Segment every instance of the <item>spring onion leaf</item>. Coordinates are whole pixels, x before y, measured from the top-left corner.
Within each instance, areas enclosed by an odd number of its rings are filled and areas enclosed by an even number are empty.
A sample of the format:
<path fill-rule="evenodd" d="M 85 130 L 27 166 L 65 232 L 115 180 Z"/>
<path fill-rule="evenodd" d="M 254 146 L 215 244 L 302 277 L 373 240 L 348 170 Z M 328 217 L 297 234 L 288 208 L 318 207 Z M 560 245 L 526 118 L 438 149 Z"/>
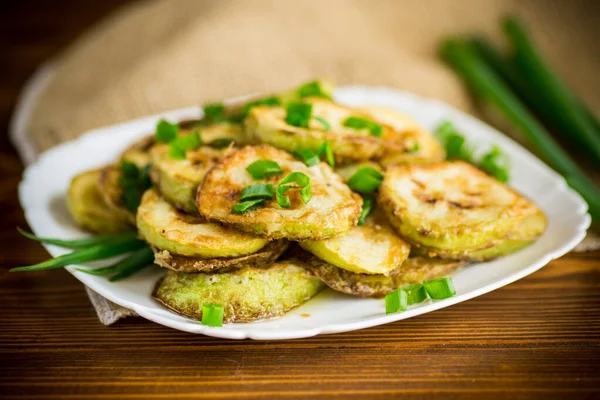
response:
<path fill-rule="evenodd" d="M 440 140 L 446 151 L 447 158 L 451 160 L 462 160 L 473 164 L 473 149 L 469 147 L 464 136 L 459 132 L 456 129 L 452 123 L 448 121 L 443 121 L 435 130 L 436 135 Z"/>
<path fill-rule="evenodd" d="M 299 102 L 289 102 L 286 107 L 286 122 L 293 126 L 304 128 L 308 128 L 311 119 L 312 113 L 312 104 L 305 103 Z"/>
<path fill-rule="evenodd" d="M 240 198 L 240 202 L 251 200 L 267 200 L 272 199 L 275 193 L 275 186 L 272 184 L 266 184 L 262 183 L 245 187 L 242 191 Z"/>
<path fill-rule="evenodd" d="M 253 211 L 260 207 L 264 204 L 264 200 L 263 199 L 260 199 L 256 200 L 250 200 L 235 204 L 232 208 L 231 212 L 235 214 L 245 214 Z"/>
<path fill-rule="evenodd" d="M 331 130 L 331 126 L 327 120 L 319 116 L 315 116 L 314 119 L 320 123 L 323 127 L 325 131 L 327 131 Z"/>
<path fill-rule="evenodd" d="M 186 158 L 186 150 L 183 148 L 179 146 L 174 143 L 170 143 L 169 146 L 169 150 L 168 154 L 170 158 L 178 160 L 185 160 Z"/>
<path fill-rule="evenodd" d="M 273 176 L 279 175 L 283 173 L 283 171 L 277 162 L 270 160 L 266 160 L 262 159 L 256 161 L 249 165 L 246 169 L 249 174 L 256 180 L 264 179 Z"/>
<path fill-rule="evenodd" d="M 508 168 L 508 162 L 507 158 L 504 153 L 500 150 L 498 146 L 493 146 L 492 150 L 485 154 L 483 156 L 479 161 L 478 166 L 484 171 L 493 176 L 500 181 L 506 183 L 509 179 Z"/>
<path fill-rule="evenodd" d="M 428 295 L 433 299 L 443 299 L 451 297 L 455 295 L 456 293 L 451 277 L 444 277 L 424 282 L 424 287 Z"/>
<path fill-rule="evenodd" d="M 198 132 L 196 131 L 184 136 L 181 136 L 174 140 L 169 143 L 169 157 L 176 159 L 186 159 L 186 151 L 196 149 L 202 145 L 202 141 Z"/>
<path fill-rule="evenodd" d="M 357 130 L 361 130 L 365 129 L 368 130 L 371 135 L 377 137 L 381 137 L 383 133 L 383 127 L 380 125 L 372 121 L 362 117 L 351 116 L 342 122 L 343 126 L 351 128 Z"/>
<path fill-rule="evenodd" d="M 224 310 L 224 306 L 217 304 L 204 303 L 202 307 L 202 324 L 207 326 L 216 327 L 221 327 L 223 322 Z"/>
<path fill-rule="evenodd" d="M 117 273 L 109 278 L 110 282 L 118 281 L 126 278 L 152 265 L 154 260 L 154 251 L 148 246 L 135 251 L 126 258 L 115 265 Z"/>
<path fill-rule="evenodd" d="M 371 212 L 374 207 L 375 203 L 374 197 L 370 196 L 362 196 L 363 200 L 363 203 L 360 216 L 359 215 L 358 224 L 359 226 L 364 224 L 365 223 L 367 218 Z"/>
<path fill-rule="evenodd" d="M 23 271 L 33 271 L 53 269 L 84 262 L 105 259 L 132 251 L 140 248 L 146 246 L 146 243 L 138 239 L 123 239 L 125 240 L 112 242 L 107 244 L 99 244 L 77 250 L 71 253 L 54 258 L 31 266 L 19 267 L 11 269 L 10 272 Z"/>
<path fill-rule="evenodd" d="M 178 124 L 173 124 L 165 120 L 160 120 L 157 125 L 156 128 L 155 140 L 160 143 L 168 143 L 176 138 L 179 130 Z"/>
<path fill-rule="evenodd" d="M 372 194 L 376 191 L 383 181 L 383 176 L 380 172 L 373 168 L 369 167 L 361 167 L 350 178 L 347 183 L 350 188 L 354 191 L 363 194 L 368 195 Z"/>
<path fill-rule="evenodd" d="M 280 207 L 284 208 L 288 208 L 292 205 L 290 199 L 286 196 L 286 192 L 291 189 L 300 189 L 300 195 L 304 204 L 306 204 L 312 199 L 310 179 L 306 174 L 299 172 L 292 172 L 283 179 L 280 182 L 276 190 L 276 199 Z"/>
<path fill-rule="evenodd" d="M 417 304 L 422 302 L 428 298 L 427 293 L 423 284 L 414 284 L 401 288 L 401 290 L 407 293 L 408 305 Z"/>
<path fill-rule="evenodd" d="M 410 148 L 410 152 L 418 152 L 420 150 L 420 146 L 418 142 L 415 141 L 411 149 Z"/>
<path fill-rule="evenodd" d="M 150 164 L 140 169 L 133 163 L 124 160 L 120 162 L 121 175 L 118 180 L 123 193 L 121 200 L 124 206 L 130 210 L 135 212 L 140 204 L 142 195 L 151 185 L 150 175 Z"/>
<path fill-rule="evenodd" d="M 82 239 L 68 240 L 40 237 L 36 236 L 33 234 L 25 231 L 19 227 L 17 227 L 18 232 L 25 237 L 38 242 L 56 245 L 64 248 L 75 249 L 88 247 L 94 245 L 108 243 L 114 241 L 119 241 L 125 239 L 135 239 L 138 234 L 133 232 L 129 233 L 111 235 L 97 236 Z"/>
<path fill-rule="evenodd" d="M 408 306 L 408 297 L 406 292 L 402 290 L 396 290 L 389 293 L 385 296 L 386 314 L 394 313 L 400 311 L 405 311 Z"/>
<path fill-rule="evenodd" d="M 321 82 L 317 81 L 313 81 L 305 84 L 300 87 L 297 92 L 300 98 L 311 97 L 319 97 L 329 99 L 331 99 L 331 94 L 328 90 L 324 88 Z"/>
<path fill-rule="evenodd" d="M 318 152 L 318 154 L 321 159 L 325 158 L 329 165 L 333 168 L 335 167 L 335 159 L 330 145 L 326 142 L 325 142 L 319 147 Z"/>
<path fill-rule="evenodd" d="M 225 108 L 222 103 L 213 103 L 209 104 L 203 105 L 203 109 L 205 117 L 213 122 L 217 122 L 222 120 L 224 114 Z"/>
<path fill-rule="evenodd" d="M 273 97 L 268 97 L 249 102 L 245 104 L 240 115 L 239 119 L 242 120 L 246 117 L 250 110 L 254 107 L 259 106 L 275 107 L 281 105 L 281 101 L 279 98 L 272 96 Z"/>
<path fill-rule="evenodd" d="M 219 138 L 215 139 L 209 143 L 208 142 L 208 146 L 218 149 L 222 149 L 227 147 L 232 143 L 234 142 L 233 139 L 227 138 Z"/>
<path fill-rule="evenodd" d="M 295 152 L 294 155 L 301 159 L 308 167 L 310 167 L 319 163 L 320 161 L 319 157 L 313 152 L 310 150 L 306 149 L 302 149 Z"/>

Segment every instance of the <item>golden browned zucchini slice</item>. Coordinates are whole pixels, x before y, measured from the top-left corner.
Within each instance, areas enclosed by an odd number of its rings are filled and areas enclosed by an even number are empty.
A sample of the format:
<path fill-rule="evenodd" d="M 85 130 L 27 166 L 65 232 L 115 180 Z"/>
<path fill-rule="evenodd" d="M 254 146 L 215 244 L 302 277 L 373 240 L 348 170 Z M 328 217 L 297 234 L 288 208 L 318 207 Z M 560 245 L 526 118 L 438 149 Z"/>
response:
<path fill-rule="evenodd" d="M 466 254 L 465 259 L 473 261 L 486 261 L 513 253 L 526 247 L 533 243 L 538 237 L 542 235 L 546 228 L 547 224 L 547 217 L 539 210 L 524 220 L 515 231 L 509 234 L 507 239 L 500 243 L 490 248 L 473 252 Z"/>
<path fill-rule="evenodd" d="M 292 261 L 283 261 L 264 267 L 249 267 L 229 272 L 214 274 L 200 273 L 188 274 L 169 271 L 158 283 L 153 294 L 154 298 L 169 308 L 184 315 L 200 320 L 202 316 L 202 305 L 206 303 L 219 304 L 224 307 L 224 323 L 248 322 L 280 316 L 310 299 L 320 292 L 326 286 L 299 263 Z"/>
<path fill-rule="evenodd" d="M 313 105 L 313 116 L 322 118 L 328 122 L 331 127 L 329 130 L 325 130 L 324 126 L 314 118 L 310 120 L 309 128 L 302 128 L 290 125 L 286 121 L 286 111 L 284 107 L 256 107 L 251 110 L 244 123 L 249 136 L 255 141 L 269 144 L 288 151 L 293 152 L 303 149 L 309 149 L 315 151 L 325 142 L 329 143 L 337 162 L 350 162 L 354 160 L 367 160 L 382 154 L 384 147 L 384 140 L 389 134 L 390 128 L 386 126 L 383 129 L 383 138 L 372 136 L 367 129 L 358 130 L 343 126 L 343 121 L 352 116 L 369 118 L 366 114 L 358 110 L 336 104 L 328 100 L 311 98 L 305 100 Z"/>
<path fill-rule="evenodd" d="M 394 110 L 382 107 L 369 107 L 361 109 L 366 113 L 374 120 L 387 125 L 392 128 L 388 135 L 385 139 L 386 145 L 383 153 L 378 161 L 385 168 L 392 165 L 436 162 L 444 160 L 445 156 L 445 151 L 441 145 L 434 136 L 425 130 L 412 119 Z"/>
<path fill-rule="evenodd" d="M 234 257 L 246 256 L 257 252 L 267 245 L 267 240 L 247 233 L 239 232 L 231 228 L 208 222 L 201 218 L 179 212 L 161 197 L 156 190 L 150 189 L 144 193 L 137 215 L 137 224 L 140 235 L 150 244 L 161 250 L 165 250 L 170 253 L 184 256 L 205 258 Z"/>
<path fill-rule="evenodd" d="M 288 247 L 289 242 L 282 239 L 270 242 L 255 253 L 236 257 L 227 257 L 207 258 L 183 256 L 169 252 L 168 250 L 161 250 L 153 246 L 155 257 L 155 263 L 163 267 L 179 272 L 206 272 L 218 270 L 219 272 L 251 266 L 256 267 L 274 262 L 283 254 Z"/>
<path fill-rule="evenodd" d="M 328 239 L 317 241 L 305 241 L 300 243 L 301 247 L 328 263 L 340 268 L 353 272 L 363 274 L 380 274 L 387 275 L 399 267 L 409 255 L 410 245 L 398 237 L 396 233 L 379 212 L 375 211 L 369 216 L 364 225 L 354 227 L 347 234 Z"/>
<path fill-rule="evenodd" d="M 425 281 L 449 275 L 461 266 L 465 265 L 465 262 L 422 257 L 409 257 L 386 276 L 381 274 L 364 274 L 352 272 L 332 265 L 307 252 L 303 254 L 297 254 L 298 258 L 307 265 L 308 269 L 332 289 L 344 293 L 362 297 L 374 297 L 379 298 L 406 285 Z"/>
<path fill-rule="evenodd" d="M 309 167 L 286 152 L 266 145 L 249 147 L 233 152 L 207 174 L 198 192 L 197 205 L 201 214 L 207 218 L 229 224 L 241 230 L 254 233 L 268 239 L 285 238 L 292 240 L 319 240 L 346 233 L 356 224 L 361 211 L 362 199 L 351 191 L 333 171 L 328 165 L 322 162 L 316 165 Z M 291 172 L 300 172 L 306 174 L 310 179 L 312 198 L 308 203 L 304 204 L 297 191 L 290 191 L 291 208 L 281 208 L 275 199 L 266 201 L 264 206 L 242 215 L 232 213 L 232 208 L 239 200 L 241 192 L 245 187 L 259 183 L 269 183 L 276 184 Z M 284 173 L 265 180 L 256 180 L 246 171 L 246 167 L 258 160 L 269 160 L 277 162 Z"/>
<path fill-rule="evenodd" d="M 185 160 L 175 159 L 169 156 L 169 146 L 165 144 L 157 144 L 151 150 L 152 161 L 151 178 L 153 183 L 167 201 L 179 209 L 191 214 L 199 214 L 196 205 L 196 191 L 206 173 L 220 161 L 226 153 L 226 149 L 217 149 L 206 146 L 193 150 L 187 151 Z"/>
<path fill-rule="evenodd" d="M 135 164 L 139 168 L 143 168 L 151 162 L 149 152 L 150 148 L 155 144 L 154 135 L 149 135 L 139 140 L 126 149 L 120 156 L 120 160 L 131 162 Z"/>
<path fill-rule="evenodd" d="M 93 170 L 79 174 L 72 180 L 68 191 L 67 200 L 69 210 L 71 215 L 77 224 L 88 230 L 98 233 L 114 233 L 134 230 L 134 226 L 131 222 L 127 214 L 117 212 L 111 207 L 107 205 L 98 189 L 99 170 Z"/>
<path fill-rule="evenodd" d="M 488 248 L 500 243 L 527 218 L 539 211 L 535 204 L 508 187 L 469 164 L 459 161 L 422 165 L 395 166 L 388 169 L 383 182 L 379 189 L 379 203 L 393 226 L 404 239 L 442 257 L 462 259 L 467 253 Z"/>

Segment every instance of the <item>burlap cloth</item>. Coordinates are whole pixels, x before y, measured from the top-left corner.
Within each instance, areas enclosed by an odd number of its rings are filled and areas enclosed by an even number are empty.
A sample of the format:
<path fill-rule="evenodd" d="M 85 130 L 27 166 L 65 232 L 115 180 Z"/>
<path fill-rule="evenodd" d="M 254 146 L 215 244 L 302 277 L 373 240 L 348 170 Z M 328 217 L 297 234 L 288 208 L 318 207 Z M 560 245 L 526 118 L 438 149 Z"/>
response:
<path fill-rule="evenodd" d="M 53 61 L 52 72 L 33 103 L 27 121 L 21 121 L 30 150 L 39 152 L 93 128 L 185 106 L 242 94 L 276 91 L 316 77 L 328 77 L 340 84 L 355 83 L 390 86 L 437 98 L 476 115 L 478 111 L 456 76 L 437 59 L 436 51 L 440 38 L 450 33 L 478 31 L 498 40 L 502 37 L 498 22 L 501 15 L 510 12 L 522 16 L 529 26 L 537 42 L 555 69 L 594 111 L 600 109 L 600 45 L 599 2 L 561 1 L 456 0 L 406 1 L 315 0 L 245 1 L 220 0 L 143 1 L 126 7 L 92 28 Z M 109 325 L 129 312 L 92 293 L 91 299 L 102 322 Z"/>

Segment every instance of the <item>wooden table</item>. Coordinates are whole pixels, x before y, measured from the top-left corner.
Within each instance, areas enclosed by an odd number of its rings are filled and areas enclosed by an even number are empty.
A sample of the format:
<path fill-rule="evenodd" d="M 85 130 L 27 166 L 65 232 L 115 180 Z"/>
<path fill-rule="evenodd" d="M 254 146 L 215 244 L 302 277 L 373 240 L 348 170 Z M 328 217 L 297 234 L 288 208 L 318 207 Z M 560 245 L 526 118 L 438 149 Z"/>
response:
<path fill-rule="evenodd" d="M 14 1 L 0 13 L 1 44 L 4 51 L 0 77 L 0 119 L 5 132 L 0 138 L 0 204 L 3 211 L 0 226 L 0 365 L 0 398 L 113 399 L 185 398 L 282 397 L 312 398 L 324 395 L 369 398 L 388 398 L 406 394 L 419 398 L 442 397 L 447 398 L 600 398 L 600 253 L 570 254 L 517 283 L 459 305 L 397 323 L 350 333 L 287 341 L 229 341 L 179 332 L 139 318 L 126 320 L 106 328 L 99 323 L 81 284 L 64 270 L 24 274 L 7 273 L 10 267 L 38 262 L 48 257 L 43 248 L 16 235 L 15 226 L 26 226 L 16 195 L 23 167 L 6 136 L 6 126 L 19 89 L 37 65 L 73 39 L 75 35 L 116 6 L 117 0 L 90 2 L 71 1 L 36 5 Z"/>

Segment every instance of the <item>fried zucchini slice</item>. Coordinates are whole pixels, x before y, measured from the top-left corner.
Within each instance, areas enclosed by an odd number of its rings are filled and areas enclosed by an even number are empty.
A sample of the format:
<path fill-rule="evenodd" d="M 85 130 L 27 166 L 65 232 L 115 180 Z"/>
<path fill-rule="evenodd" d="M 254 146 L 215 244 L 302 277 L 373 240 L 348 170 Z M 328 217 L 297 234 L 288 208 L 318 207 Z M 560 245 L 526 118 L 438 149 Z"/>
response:
<path fill-rule="evenodd" d="M 410 245 L 398 237 L 396 233 L 379 212 L 375 211 L 371 214 L 363 225 L 352 228 L 347 234 L 324 240 L 316 241 L 304 241 L 299 243 L 301 247 L 328 263 L 351 272 L 362 274 L 380 274 L 387 275 L 399 267 L 408 256 L 410 251 Z"/>
<path fill-rule="evenodd" d="M 411 119 L 388 109 L 374 108 L 360 109 L 343 106 L 324 99 L 311 98 L 303 100 L 313 105 L 313 116 L 307 129 L 289 125 L 286 121 L 286 110 L 282 107 L 257 107 L 251 110 L 245 121 L 246 131 L 255 141 L 262 142 L 293 152 L 303 149 L 309 149 L 315 151 L 325 142 L 329 143 L 337 162 L 342 163 L 373 159 L 381 159 L 384 166 L 403 163 L 427 162 L 444 160 L 445 153 L 442 147 L 433 136 L 426 132 Z M 371 121 L 381 126 L 382 130 L 381 137 L 374 136 L 366 129 L 359 130 L 344 126 L 344 121 L 349 117 L 360 117 Z M 325 128 L 319 119 L 326 120 L 331 127 Z"/>
<path fill-rule="evenodd" d="M 220 272 L 250 266 L 259 266 L 275 262 L 285 251 L 288 248 L 289 242 L 285 240 L 276 240 L 269 243 L 256 252 L 251 254 L 235 257 L 204 258 L 183 256 L 171 253 L 167 250 L 163 250 L 153 247 L 155 255 L 155 263 L 163 267 L 179 272 L 206 272 L 218 270 Z"/>
<path fill-rule="evenodd" d="M 387 125 L 392 128 L 388 136 L 385 140 L 386 144 L 384 151 L 378 161 L 382 166 L 386 168 L 392 165 L 438 162 L 445 159 L 445 150 L 435 137 L 424 129 L 415 121 L 411 118 L 394 110 L 382 107 L 369 107 L 361 109 L 374 120 Z"/>
<path fill-rule="evenodd" d="M 177 208 L 191 214 L 198 214 L 196 203 L 196 190 L 207 172 L 219 162 L 225 155 L 226 149 L 215 149 L 207 146 L 203 146 L 195 150 L 187 151 L 185 160 L 175 159 L 169 156 L 169 146 L 165 144 L 158 144 L 151 149 L 152 163 L 150 176 L 154 185 L 168 202 Z"/>
<path fill-rule="evenodd" d="M 486 261 L 513 253 L 522 249 L 528 246 L 541 236 L 545 230 L 547 225 L 547 219 L 541 210 L 537 210 L 537 212 L 525 219 L 517 229 L 508 235 L 508 239 L 490 248 L 469 253 L 464 258 L 471 261 Z"/>
<path fill-rule="evenodd" d="M 143 168 L 150 163 L 151 159 L 149 153 L 150 148 L 154 145 L 155 141 L 154 139 L 154 135 L 149 135 L 139 140 L 126 149 L 121 155 L 120 160 L 124 161 L 128 161 L 134 163 L 139 168 Z"/>
<path fill-rule="evenodd" d="M 208 219 L 222 222 L 269 239 L 286 238 L 292 240 L 319 240 L 346 233 L 356 224 L 361 211 L 362 199 L 351 191 L 333 171 L 328 165 L 322 162 L 316 165 L 309 167 L 286 152 L 267 145 L 249 146 L 233 152 L 207 174 L 198 192 L 197 205 L 200 213 Z M 281 208 L 275 199 L 267 200 L 262 207 L 242 215 L 232 213 L 232 207 L 238 202 L 242 190 L 247 186 L 259 183 L 269 183 L 276 184 L 291 172 L 300 172 L 306 174 L 310 179 L 312 198 L 307 204 L 303 203 L 297 190 L 289 190 L 289 197 L 292 204 L 289 208 Z M 260 159 L 276 161 L 280 166 L 284 173 L 264 180 L 254 180 L 246 170 L 247 166 Z"/>
<path fill-rule="evenodd" d="M 500 243 L 528 217 L 540 211 L 533 203 L 510 188 L 469 164 L 461 161 L 421 165 L 394 166 L 388 169 L 383 182 L 379 189 L 379 204 L 391 223 L 405 240 L 442 257 L 459 259 L 464 258 L 467 253 L 488 248 Z"/>
<path fill-rule="evenodd" d="M 158 282 L 153 294 L 155 299 L 172 310 L 189 317 L 202 320 L 202 305 L 206 303 L 221 304 L 224 308 L 224 323 L 248 322 L 280 316 L 310 299 L 320 292 L 326 286 L 299 263 L 292 261 L 283 261 L 264 267 L 248 267 L 230 272 L 214 274 L 200 273 L 189 274 L 170 271 Z"/>
<path fill-rule="evenodd" d="M 105 202 L 103 197 L 98 189 L 98 181 L 101 170 L 92 170 L 77 175 L 71 182 L 67 196 L 67 202 L 70 213 L 75 222 L 83 228 L 100 234 L 133 231 L 134 227 L 128 215 L 117 212 Z"/>
<path fill-rule="evenodd" d="M 262 238 L 213 223 L 207 222 L 202 218 L 179 212 L 161 197 L 155 189 L 149 189 L 144 194 L 137 213 L 137 224 L 140 235 L 150 244 L 161 250 L 165 250 L 170 253 L 184 256 L 205 258 L 234 257 L 244 256 L 255 253 L 267 245 L 268 241 Z"/>
<path fill-rule="evenodd" d="M 337 291 L 355 296 L 380 298 L 393 291 L 406 285 L 425 281 L 449 275 L 467 263 L 458 261 L 421 257 L 409 257 L 399 266 L 390 272 L 388 276 L 380 274 L 364 274 L 352 272 L 332 265 L 320 259 L 309 253 L 304 252 L 304 254 L 298 254 L 298 258 L 306 264 L 307 268 L 330 288 Z"/>

